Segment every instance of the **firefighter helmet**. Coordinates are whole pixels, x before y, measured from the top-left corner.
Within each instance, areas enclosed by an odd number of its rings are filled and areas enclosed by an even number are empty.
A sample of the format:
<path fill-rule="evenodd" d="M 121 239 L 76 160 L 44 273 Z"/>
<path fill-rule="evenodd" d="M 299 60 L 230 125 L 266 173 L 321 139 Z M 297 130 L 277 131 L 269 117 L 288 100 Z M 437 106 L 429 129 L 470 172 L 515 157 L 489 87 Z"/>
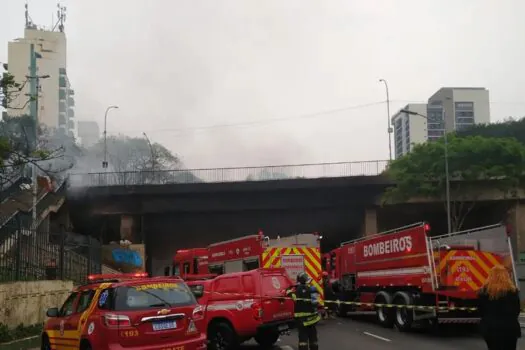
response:
<path fill-rule="evenodd" d="M 297 282 L 301 284 L 305 284 L 308 283 L 309 279 L 308 275 L 304 272 L 300 272 L 297 276 Z"/>

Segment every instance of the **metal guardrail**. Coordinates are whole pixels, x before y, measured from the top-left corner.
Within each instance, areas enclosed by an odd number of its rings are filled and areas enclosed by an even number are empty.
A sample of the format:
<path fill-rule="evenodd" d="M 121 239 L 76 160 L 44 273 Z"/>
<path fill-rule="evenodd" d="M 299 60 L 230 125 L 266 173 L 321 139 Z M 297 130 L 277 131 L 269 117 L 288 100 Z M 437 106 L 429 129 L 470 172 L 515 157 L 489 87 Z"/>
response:
<path fill-rule="evenodd" d="M 272 166 L 227 168 L 193 169 L 184 169 L 153 171 L 100 172 L 90 173 L 75 173 L 69 175 L 69 186 L 76 187 L 131 185 L 153 185 L 174 184 L 215 183 L 263 181 L 306 178 L 307 179 L 364 176 L 376 176 L 386 171 L 389 160 L 377 160 L 375 161 L 347 162 Z"/>

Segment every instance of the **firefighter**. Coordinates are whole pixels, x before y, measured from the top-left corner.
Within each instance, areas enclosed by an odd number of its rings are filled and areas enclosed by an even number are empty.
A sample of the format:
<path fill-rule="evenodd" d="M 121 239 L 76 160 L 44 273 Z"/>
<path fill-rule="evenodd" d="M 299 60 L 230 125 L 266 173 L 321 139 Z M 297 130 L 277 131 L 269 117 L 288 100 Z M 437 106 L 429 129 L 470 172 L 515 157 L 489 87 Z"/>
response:
<path fill-rule="evenodd" d="M 323 271 L 322 276 L 323 287 L 324 293 L 324 298 L 325 302 L 324 313 L 323 315 L 325 319 L 330 317 L 331 316 L 332 316 L 334 304 L 334 300 L 332 287 L 330 283 L 329 274 L 325 271 Z"/>
<path fill-rule="evenodd" d="M 319 296 L 317 291 L 314 286 L 310 285 L 310 280 L 306 273 L 302 272 L 297 275 L 297 285 L 287 291 L 287 295 L 291 297 L 294 301 L 294 316 L 297 323 L 299 343 L 298 350 L 318 350 L 318 341 L 316 325 L 321 319 L 317 312 L 317 308 L 319 303 Z"/>

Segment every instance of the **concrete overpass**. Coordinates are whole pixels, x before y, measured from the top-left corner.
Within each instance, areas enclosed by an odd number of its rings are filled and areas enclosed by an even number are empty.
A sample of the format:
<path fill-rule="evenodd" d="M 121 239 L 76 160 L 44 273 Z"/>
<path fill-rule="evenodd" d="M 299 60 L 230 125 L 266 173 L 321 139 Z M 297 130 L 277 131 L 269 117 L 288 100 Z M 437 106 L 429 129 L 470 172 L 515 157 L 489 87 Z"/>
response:
<path fill-rule="evenodd" d="M 360 162 L 241 168 L 179 170 L 152 172 L 111 172 L 71 175 L 68 199 L 72 218 L 76 231 L 93 235 L 107 241 L 126 238 L 133 242 L 142 242 L 146 244 L 148 256 L 155 258 L 149 267 L 156 270 L 166 265 L 177 248 L 202 246 L 215 241 L 237 237 L 262 230 L 271 236 L 302 232 L 320 232 L 324 235 L 323 248 L 329 249 L 342 241 L 419 221 L 430 221 L 437 233 L 446 233 L 446 219 L 442 202 L 415 199 L 405 204 L 380 208 L 378 202 L 385 189 L 394 184 L 383 174 L 388 161 Z M 525 197 L 522 193 L 511 197 L 490 190 L 495 188 L 493 183 L 479 183 L 484 192 L 483 198 L 478 197 L 476 208 L 466 221 L 465 228 L 491 224 L 505 219 L 516 228 L 515 237 L 516 253 L 525 251 L 525 206 L 522 201 Z"/>
<path fill-rule="evenodd" d="M 271 236 L 302 232 L 323 232 L 323 245 L 327 248 L 337 245 L 340 241 L 350 239 L 378 229 L 377 202 L 384 189 L 392 183 L 381 173 L 386 169 L 387 161 L 360 162 L 243 168 L 180 170 L 157 172 L 146 172 L 74 174 L 70 176 L 69 202 L 72 219 L 76 229 L 97 236 L 106 241 L 119 239 L 124 236 L 134 242 L 145 242 L 150 255 L 160 261 L 157 265 L 165 264 L 177 248 L 203 245 L 216 241 L 253 233 L 260 229 Z"/>

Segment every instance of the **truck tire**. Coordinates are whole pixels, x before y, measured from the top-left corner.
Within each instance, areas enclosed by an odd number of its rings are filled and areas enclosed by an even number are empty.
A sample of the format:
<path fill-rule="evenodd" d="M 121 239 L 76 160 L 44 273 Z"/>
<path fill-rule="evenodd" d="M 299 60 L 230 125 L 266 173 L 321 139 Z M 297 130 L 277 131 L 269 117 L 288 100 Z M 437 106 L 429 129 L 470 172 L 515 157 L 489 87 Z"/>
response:
<path fill-rule="evenodd" d="M 335 311 L 338 317 L 346 317 L 348 313 L 348 309 L 347 305 L 344 304 L 342 300 L 341 299 L 341 303 L 336 303 L 335 306 Z"/>
<path fill-rule="evenodd" d="M 382 326 L 386 328 L 392 328 L 394 324 L 394 320 L 396 316 L 395 313 L 395 309 L 386 307 L 376 307 L 376 316 L 378 323 Z M 392 304 L 392 296 L 386 292 L 381 292 L 377 293 L 375 300 L 375 304 Z"/>
<path fill-rule="evenodd" d="M 405 307 L 396 307 L 395 312 L 395 318 L 394 322 L 397 329 L 402 332 L 405 332 L 411 329 L 413 322 L 413 314 L 412 310 Z M 393 298 L 393 303 L 397 305 L 413 305 L 413 300 L 410 294 L 403 292 L 397 292 Z"/>
<path fill-rule="evenodd" d="M 275 329 L 273 330 L 269 330 L 258 333 L 254 338 L 257 343 L 259 344 L 262 349 L 268 349 L 273 348 L 273 345 L 278 341 L 279 337 L 279 332 Z"/>
<path fill-rule="evenodd" d="M 208 331 L 208 342 L 209 340 L 208 348 L 211 350 L 230 350 L 235 349 L 239 346 L 239 341 L 236 333 L 229 323 L 225 322 L 218 322 L 211 325 Z"/>

